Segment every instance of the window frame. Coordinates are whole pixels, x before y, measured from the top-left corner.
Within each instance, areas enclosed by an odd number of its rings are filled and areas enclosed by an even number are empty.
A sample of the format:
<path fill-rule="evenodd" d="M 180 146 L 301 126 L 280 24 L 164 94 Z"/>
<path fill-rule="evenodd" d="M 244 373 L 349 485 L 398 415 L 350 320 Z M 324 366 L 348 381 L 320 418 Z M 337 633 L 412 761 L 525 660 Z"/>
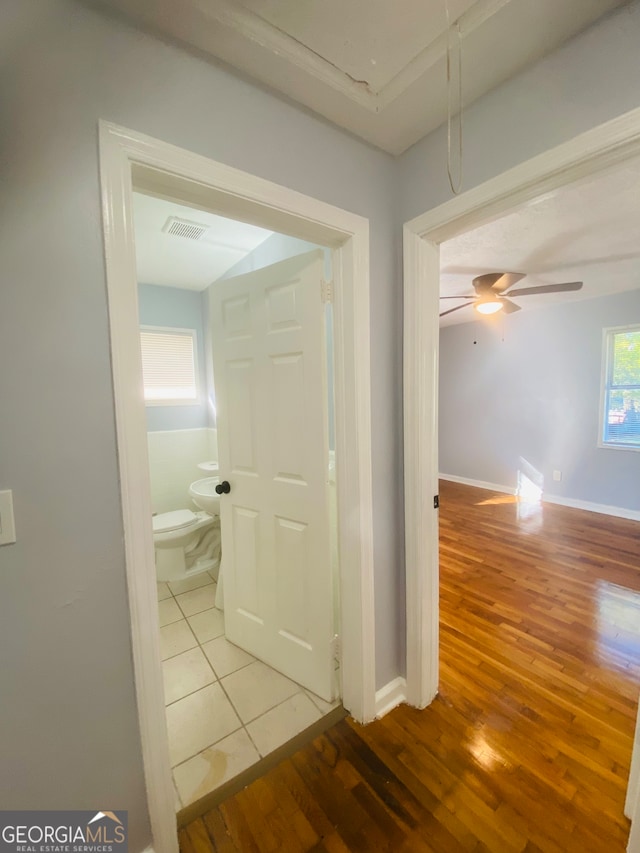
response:
<path fill-rule="evenodd" d="M 600 410 L 598 440 L 597 444 L 598 448 L 637 452 L 640 452 L 640 445 L 627 444 L 619 442 L 605 441 L 605 426 L 608 421 L 608 393 L 611 387 L 610 379 L 612 375 L 614 358 L 614 341 L 615 335 L 627 332 L 640 332 L 640 323 L 634 323 L 621 326 L 603 328 L 603 345 L 600 390 Z M 635 389 L 637 385 L 633 385 L 629 388 Z M 640 389 L 639 382 L 637 388 Z"/>
<path fill-rule="evenodd" d="M 163 334 L 169 334 L 185 336 L 190 336 L 192 340 L 193 361 L 195 390 L 195 398 L 183 399 L 149 399 L 145 398 L 144 371 L 142 371 L 143 387 L 143 398 L 145 407 L 197 406 L 201 404 L 202 398 L 198 358 L 198 337 L 196 328 L 189 328 L 166 326 L 159 326 L 147 324 L 139 325 L 140 337 L 141 359 L 142 363 L 142 345 L 141 332 L 148 332 Z"/>

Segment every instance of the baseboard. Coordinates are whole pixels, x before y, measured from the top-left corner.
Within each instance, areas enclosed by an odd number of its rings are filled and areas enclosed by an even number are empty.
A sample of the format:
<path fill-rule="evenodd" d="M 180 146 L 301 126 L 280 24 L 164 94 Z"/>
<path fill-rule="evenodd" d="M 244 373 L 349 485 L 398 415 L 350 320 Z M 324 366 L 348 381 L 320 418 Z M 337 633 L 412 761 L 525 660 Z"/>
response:
<path fill-rule="evenodd" d="M 443 473 L 439 473 L 439 479 L 466 485 L 487 490 L 514 495 L 516 494 L 517 489 L 498 484 Z"/>
<path fill-rule="evenodd" d="M 552 495 L 543 492 L 543 502 L 564 506 L 631 520 L 640 520 L 640 511 L 630 510 L 624 508 L 600 504 Z"/>
<path fill-rule="evenodd" d="M 564 506 L 631 520 L 640 520 L 640 511 L 569 498 L 551 495 L 543 491 L 542 502 Z M 492 491 L 513 495 L 517 494 L 517 489 L 498 484 L 441 473 L 439 477 L 440 479 Z"/>
<path fill-rule="evenodd" d="M 406 701 L 406 694 L 407 686 L 405 677 L 397 677 L 376 692 L 375 699 L 375 714 L 376 718 L 382 717 L 398 705 Z"/>

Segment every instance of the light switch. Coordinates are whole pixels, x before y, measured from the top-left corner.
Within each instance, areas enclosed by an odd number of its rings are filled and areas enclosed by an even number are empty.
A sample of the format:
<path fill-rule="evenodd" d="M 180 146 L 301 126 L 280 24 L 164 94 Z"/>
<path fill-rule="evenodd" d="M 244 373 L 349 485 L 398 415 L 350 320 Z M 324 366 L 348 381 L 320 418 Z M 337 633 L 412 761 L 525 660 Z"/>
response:
<path fill-rule="evenodd" d="M 12 491 L 10 490 L 0 491 L 0 545 L 10 544 L 16 542 L 15 525 L 13 508 Z"/>

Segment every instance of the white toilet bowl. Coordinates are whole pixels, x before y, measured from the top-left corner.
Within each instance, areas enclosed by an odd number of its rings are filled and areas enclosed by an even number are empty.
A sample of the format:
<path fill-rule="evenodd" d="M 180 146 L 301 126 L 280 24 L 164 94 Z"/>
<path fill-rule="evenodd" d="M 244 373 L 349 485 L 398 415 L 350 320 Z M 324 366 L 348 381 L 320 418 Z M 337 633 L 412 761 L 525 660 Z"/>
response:
<path fill-rule="evenodd" d="M 186 578 L 204 571 L 217 569 L 219 564 L 220 544 L 220 535 L 219 518 L 202 511 L 194 513 L 190 510 L 185 509 L 159 514 L 153 517 L 153 536 L 155 552 L 157 581 L 174 581 Z"/>

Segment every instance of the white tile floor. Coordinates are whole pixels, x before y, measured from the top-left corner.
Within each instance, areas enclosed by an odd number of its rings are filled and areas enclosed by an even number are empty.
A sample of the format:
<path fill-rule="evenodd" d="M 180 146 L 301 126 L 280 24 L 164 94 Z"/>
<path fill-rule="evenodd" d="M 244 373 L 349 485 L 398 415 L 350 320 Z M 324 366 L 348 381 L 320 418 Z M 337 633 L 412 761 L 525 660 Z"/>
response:
<path fill-rule="evenodd" d="M 161 645 L 170 754 L 177 795 L 177 809 L 186 806 L 212 791 L 290 739 L 339 704 L 329 704 L 226 640 L 224 634 L 224 614 L 214 607 L 216 585 L 212 577 L 204 573 L 184 581 L 158 584 Z"/>

